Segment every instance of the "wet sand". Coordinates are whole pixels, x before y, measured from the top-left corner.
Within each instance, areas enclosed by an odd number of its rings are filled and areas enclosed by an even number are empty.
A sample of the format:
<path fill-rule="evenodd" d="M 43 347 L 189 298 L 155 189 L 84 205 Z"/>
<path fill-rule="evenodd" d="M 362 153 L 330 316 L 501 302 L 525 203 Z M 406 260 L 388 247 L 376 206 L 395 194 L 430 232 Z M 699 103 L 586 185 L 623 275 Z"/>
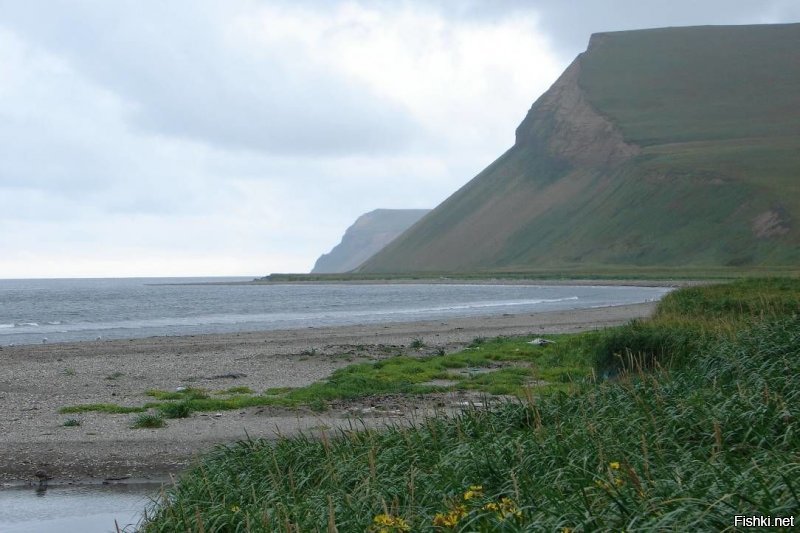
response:
<path fill-rule="evenodd" d="M 470 398 L 446 394 L 420 406 L 390 398 L 364 401 L 363 405 L 339 404 L 321 414 L 302 409 L 294 410 L 260 407 L 214 413 L 194 413 L 191 418 L 171 420 L 163 429 L 130 429 L 136 414 L 87 413 L 76 415 L 58 414 L 60 407 L 92 403 L 112 403 L 139 407 L 151 399 L 144 393 L 149 389 L 173 390 L 184 385 L 218 391 L 241 385 L 258 392 L 275 387 L 300 387 L 325 378 L 336 369 L 354 362 L 375 360 L 403 353 L 432 354 L 439 348 L 455 352 L 478 337 L 576 332 L 622 324 L 632 319 L 649 316 L 655 309 L 655 302 L 603 308 L 432 321 L 214 335 L 169 337 L 10 347 L 0 348 L 0 407 L 4 411 L 0 419 L 0 483 L 35 483 L 37 471 L 53 477 L 52 483 L 158 479 L 179 471 L 205 450 L 249 436 L 253 438 L 390 423 L 410 423 L 437 409 L 447 409 Z M 426 348 L 414 351 L 409 346 L 416 337 L 423 340 Z M 63 427 L 69 417 L 81 420 L 79 427 Z"/>

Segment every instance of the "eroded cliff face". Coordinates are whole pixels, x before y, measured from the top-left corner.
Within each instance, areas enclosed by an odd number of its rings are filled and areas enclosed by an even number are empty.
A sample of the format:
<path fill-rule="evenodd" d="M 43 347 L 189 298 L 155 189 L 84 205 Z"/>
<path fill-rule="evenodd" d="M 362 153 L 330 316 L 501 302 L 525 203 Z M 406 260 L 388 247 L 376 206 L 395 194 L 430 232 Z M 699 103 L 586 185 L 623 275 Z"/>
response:
<path fill-rule="evenodd" d="M 553 85 L 533 104 L 526 117 L 516 131 L 516 145 L 531 147 L 542 151 L 553 158 L 564 161 L 579 167 L 615 165 L 640 153 L 640 147 L 625 142 L 619 129 L 590 105 L 579 83 L 582 57 L 581 53 Z"/>
<path fill-rule="evenodd" d="M 311 273 L 343 273 L 354 269 L 382 249 L 430 211 L 425 209 L 377 209 L 361 216 L 346 231 L 341 242 L 328 253 L 323 255 L 317 260 Z"/>

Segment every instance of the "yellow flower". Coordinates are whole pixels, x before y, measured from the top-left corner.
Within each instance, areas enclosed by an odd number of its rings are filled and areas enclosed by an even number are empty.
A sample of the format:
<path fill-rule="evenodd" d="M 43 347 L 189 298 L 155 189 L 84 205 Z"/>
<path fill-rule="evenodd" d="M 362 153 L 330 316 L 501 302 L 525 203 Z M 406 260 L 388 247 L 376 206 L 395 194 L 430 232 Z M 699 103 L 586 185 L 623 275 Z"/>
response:
<path fill-rule="evenodd" d="M 609 467 L 613 470 L 619 470 L 620 468 L 620 463 L 618 462 L 611 462 L 610 464 L 609 462 Z"/>
<path fill-rule="evenodd" d="M 502 520 L 504 520 L 511 516 L 518 518 L 522 518 L 522 513 L 517 507 L 514 501 L 507 497 L 502 497 L 499 502 L 489 502 L 482 507 L 482 510 L 496 513 L 497 517 Z"/>
<path fill-rule="evenodd" d="M 378 533 L 388 533 L 392 531 L 402 531 L 400 532 L 410 531 L 410 527 L 403 518 L 394 516 L 387 514 L 378 514 L 373 519 L 373 525 L 382 527 L 377 529 Z"/>
<path fill-rule="evenodd" d="M 438 513 L 434 516 L 433 523 L 434 526 L 445 527 L 451 528 L 456 526 L 460 520 L 468 515 L 466 507 L 462 505 L 458 505 L 452 509 L 447 513 Z"/>
<path fill-rule="evenodd" d="M 468 501 L 475 498 L 481 497 L 483 494 L 483 489 L 482 485 L 470 485 L 467 491 L 464 493 L 463 498 L 464 501 Z"/>
<path fill-rule="evenodd" d="M 231 506 L 230 509 L 233 513 L 237 513 L 241 510 L 239 506 L 234 504 L 234 505 Z"/>
<path fill-rule="evenodd" d="M 377 525 L 389 526 L 393 524 L 393 519 L 390 515 L 386 514 L 379 514 L 374 517 L 373 522 L 376 526 Z"/>
<path fill-rule="evenodd" d="M 442 514 L 444 513 L 437 513 L 433 520 L 433 525 L 441 527 L 452 527 L 456 526 L 458 522 L 458 518 L 451 513 Z"/>

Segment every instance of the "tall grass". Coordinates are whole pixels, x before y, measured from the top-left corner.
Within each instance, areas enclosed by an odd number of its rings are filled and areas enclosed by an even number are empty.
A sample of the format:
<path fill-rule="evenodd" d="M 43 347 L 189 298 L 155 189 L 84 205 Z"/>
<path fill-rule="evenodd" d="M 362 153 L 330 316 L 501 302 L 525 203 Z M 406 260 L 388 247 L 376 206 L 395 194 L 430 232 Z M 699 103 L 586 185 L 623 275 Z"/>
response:
<path fill-rule="evenodd" d="M 723 337 L 729 338 L 752 323 L 800 313 L 800 279 L 761 278 L 743 280 L 732 283 L 685 288 L 666 295 L 661 301 L 653 318 L 646 321 L 634 321 L 622 327 L 609 329 L 600 334 L 592 349 L 595 368 L 602 375 L 615 375 L 622 369 L 651 368 L 658 366 L 680 366 L 686 364 L 686 359 L 707 344 L 716 342 Z"/>
<path fill-rule="evenodd" d="M 496 410 L 471 410 L 455 417 L 433 417 L 414 427 L 396 427 L 381 431 L 355 427 L 343 432 L 272 440 L 249 440 L 219 448 L 196 464 L 149 509 L 141 528 L 145 532 L 170 531 L 592 531 L 711 531 L 732 528 L 734 514 L 796 516 L 800 510 L 800 431 L 800 318 L 784 309 L 755 320 L 744 316 L 738 333 L 711 335 L 670 368 L 656 365 L 651 371 L 624 369 L 616 379 L 562 393 L 507 404 Z"/>

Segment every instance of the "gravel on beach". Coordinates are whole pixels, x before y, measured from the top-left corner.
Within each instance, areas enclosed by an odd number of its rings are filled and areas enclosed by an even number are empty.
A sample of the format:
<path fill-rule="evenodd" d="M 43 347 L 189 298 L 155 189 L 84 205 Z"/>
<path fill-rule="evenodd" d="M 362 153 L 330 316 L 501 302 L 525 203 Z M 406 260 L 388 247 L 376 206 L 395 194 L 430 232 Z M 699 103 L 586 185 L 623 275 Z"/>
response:
<path fill-rule="evenodd" d="M 414 339 L 422 339 L 429 354 L 442 347 L 449 352 L 462 348 L 477 337 L 486 337 L 576 332 L 622 324 L 632 319 L 649 316 L 655 310 L 655 302 L 614 307 L 417 322 L 212 335 L 206 335 L 5 347 L 0 349 L 0 406 L 3 412 L 0 418 L 0 483 L 37 483 L 36 472 L 53 478 L 52 483 L 161 479 L 186 467 L 199 454 L 221 444 L 248 437 L 255 438 L 386 423 L 401 418 L 409 422 L 425 415 L 429 406 L 402 404 L 401 412 L 391 408 L 371 412 L 375 400 L 365 400 L 362 410 L 339 405 L 323 413 L 265 407 L 209 413 L 194 413 L 190 418 L 169 420 L 166 429 L 130 429 L 135 414 L 88 413 L 76 415 L 58 414 L 61 407 L 89 403 L 112 403 L 139 407 L 150 399 L 144 393 L 150 389 L 172 390 L 190 386 L 216 391 L 241 386 L 258 392 L 275 387 L 300 387 L 328 377 L 335 369 L 357 362 L 373 360 L 416 351 L 409 348 Z M 78 427 L 63 426 L 69 417 L 81 420 Z M 438 406 L 450 400 L 440 397 Z M 461 401 L 454 393 L 452 403 Z"/>

